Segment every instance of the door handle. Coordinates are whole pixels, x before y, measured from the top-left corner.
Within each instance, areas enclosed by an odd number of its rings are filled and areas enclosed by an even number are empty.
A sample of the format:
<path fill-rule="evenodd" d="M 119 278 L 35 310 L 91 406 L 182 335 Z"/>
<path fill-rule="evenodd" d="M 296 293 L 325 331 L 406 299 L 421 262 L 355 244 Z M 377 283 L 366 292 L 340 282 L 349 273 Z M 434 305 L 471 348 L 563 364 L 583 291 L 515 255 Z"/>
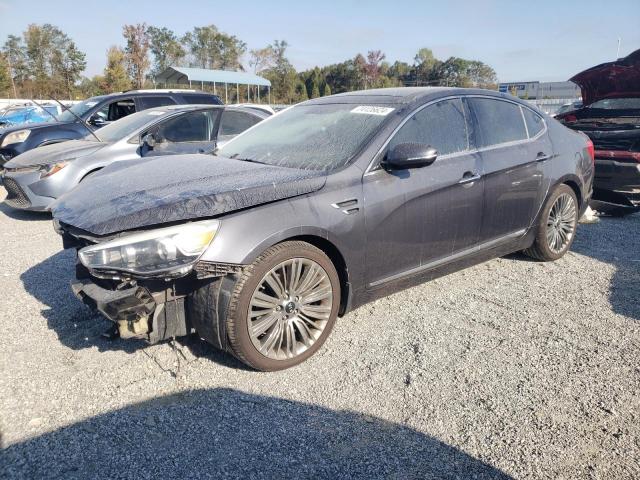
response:
<path fill-rule="evenodd" d="M 540 162 L 548 160 L 552 158 L 552 156 L 550 155 L 548 155 L 542 152 L 539 152 L 536 157 L 535 161 L 538 162 Z"/>
<path fill-rule="evenodd" d="M 478 173 L 477 173 L 469 171 L 465 172 L 462 178 L 458 183 L 461 184 L 469 183 L 474 182 L 480 179 L 481 175 Z"/>

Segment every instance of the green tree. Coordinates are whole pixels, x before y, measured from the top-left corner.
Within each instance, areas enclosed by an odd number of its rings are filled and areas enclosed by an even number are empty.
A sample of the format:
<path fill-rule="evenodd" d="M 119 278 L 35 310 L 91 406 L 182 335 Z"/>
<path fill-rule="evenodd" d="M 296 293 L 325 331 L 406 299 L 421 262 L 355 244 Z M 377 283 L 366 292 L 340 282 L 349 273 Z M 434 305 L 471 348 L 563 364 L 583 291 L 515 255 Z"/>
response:
<path fill-rule="evenodd" d="M 274 66 L 270 69 L 265 71 L 265 75 L 272 83 L 272 92 L 274 100 L 277 102 L 291 103 L 296 101 L 296 94 L 295 87 L 297 74 L 295 70 L 286 56 L 286 51 L 289 45 L 285 40 L 275 40 L 271 47 L 274 52 Z"/>
<path fill-rule="evenodd" d="M 311 97 L 312 99 L 320 97 L 320 92 L 317 83 L 313 82 Z"/>
<path fill-rule="evenodd" d="M 2 49 L 3 54 L 8 66 L 12 87 L 14 97 L 18 97 L 18 92 L 17 85 L 21 85 L 27 77 L 26 56 L 25 48 L 22 40 L 20 37 L 13 35 L 9 35 Z"/>
<path fill-rule="evenodd" d="M 150 38 L 148 33 L 146 23 L 132 25 L 123 25 L 123 33 L 126 43 L 124 51 L 128 70 L 135 88 L 143 88 L 145 78 L 145 74 L 149 67 L 150 63 L 148 54 L 150 46 Z"/>
<path fill-rule="evenodd" d="M 150 51 L 153 56 L 152 74 L 155 76 L 162 72 L 167 68 L 171 66 L 180 66 L 183 62 L 186 55 L 186 51 L 179 39 L 173 31 L 165 27 L 160 28 L 153 26 L 149 26 L 147 32 L 149 39 L 149 45 Z"/>
<path fill-rule="evenodd" d="M 8 92 L 12 91 L 11 87 L 12 87 L 11 75 L 8 62 L 7 61 L 4 54 L 0 53 L 0 95 L 7 96 Z"/>
<path fill-rule="evenodd" d="M 107 52 L 107 62 L 102 80 L 101 89 L 108 93 L 127 90 L 131 88 L 131 82 L 127 72 L 127 63 L 125 51 L 121 48 L 116 46 L 111 46 Z"/>
<path fill-rule="evenodd" d="M 332 94 L 330 85 L 327 83 L 325 83 L 323 91 L 323 96 L 328 96 Z"/>
<path fill-rule="evenodd" d="M 305 101 L 309 99 L 307 92 L 306 86 L 303 82 L 299 82 L 296 87 L 296 91 L 297 101 L 300 102 Z"/>
<path fill-rule="evenodd" d="M 202 27 L 195 27 L 192 31 L 185 34 L 182 39 L 191 56 L 191 65 L 202 68 L 213 69 L 242 69 L 241 58 L 246 51 L 246 44 L 236 37 L 219 31 L 215 25 L 210 25 Z"/>

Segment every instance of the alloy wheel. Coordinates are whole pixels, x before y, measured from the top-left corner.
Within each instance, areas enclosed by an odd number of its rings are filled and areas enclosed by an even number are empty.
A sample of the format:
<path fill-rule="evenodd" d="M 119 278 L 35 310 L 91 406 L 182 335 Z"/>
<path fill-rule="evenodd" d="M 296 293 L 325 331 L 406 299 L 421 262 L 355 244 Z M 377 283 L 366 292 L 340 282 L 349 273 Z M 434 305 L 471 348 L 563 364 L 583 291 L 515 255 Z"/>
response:
<path fill-rule="evenodd" d="M 570 243 L 573 237 L 576 226 L 576 207 L 575 202 L 572 196 L 566 193 L 562 193 L 555 201 L 549 213 L 546 234 L 548 245 L 550 250 L 557 254 L 563 251 Z"/>
<path fill-rule="evenodd" d="M 249 306 L 248 321 L 249 336 L 255 348 L 267 358 L 278 360 L 291 359 L 303 353 L 313 345 L 321 335 L 329 321 L 333 304 L 333 289 L 328 275 L 324 268 L 314 261 L 306 258 L 293 258 L 280 263 L 264 275 L 253 294 Z"/>

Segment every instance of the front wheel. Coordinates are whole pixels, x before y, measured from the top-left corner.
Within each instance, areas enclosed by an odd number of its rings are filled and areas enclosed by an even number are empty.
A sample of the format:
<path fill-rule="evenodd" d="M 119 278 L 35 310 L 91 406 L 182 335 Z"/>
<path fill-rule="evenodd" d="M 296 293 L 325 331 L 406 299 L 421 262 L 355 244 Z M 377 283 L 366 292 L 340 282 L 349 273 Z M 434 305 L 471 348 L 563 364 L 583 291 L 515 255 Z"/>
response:
<path fill-rule="evenodd" d="M 337 272 L 331 260 L 319 249 L 305 242 L 297 241 L 287 241 L 269 248 L 240 276 L 232 293 L 227 316 L 226 329 L 231 349 L 235 356 L 252 367 L 264 371 L 273 371 L 288 368 L 304 361 L 318 350 L 331 332 L 336 319 L 340 303 L 340 284 Z"/>
<path fill-rule="evenodd" d="M 548 198 L 541 213 L 539 221 L 535 228 L 535 239 L 533 245 L 523 252 L 531 257 L 543 261 L 552 261 L 561 258 L 570 248 L 574 240 L 578 219 L 578 203 L 575 193 L 569 186 L 562 184 L 557 187 Z"/>

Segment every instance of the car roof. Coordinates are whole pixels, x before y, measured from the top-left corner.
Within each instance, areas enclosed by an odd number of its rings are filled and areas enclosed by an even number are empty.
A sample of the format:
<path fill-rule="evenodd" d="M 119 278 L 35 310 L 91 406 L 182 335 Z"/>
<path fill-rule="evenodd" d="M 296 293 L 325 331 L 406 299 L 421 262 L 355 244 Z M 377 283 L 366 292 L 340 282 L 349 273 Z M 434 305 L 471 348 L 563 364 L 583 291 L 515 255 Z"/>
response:
<path fill-rule="evenodd" d="M 470 88 L 444 87 L 397 87 L 395 88 L 385 88 L 355 91 L 343 93 L 315 99 L 303 102 L 305 105 L 341 103 L 356 104 L 362 103 L 406 105 L 425 102 L 429 100 L 452 95 L 486 95 L 518 101 L 517 97 L 491 90 Z"/>

